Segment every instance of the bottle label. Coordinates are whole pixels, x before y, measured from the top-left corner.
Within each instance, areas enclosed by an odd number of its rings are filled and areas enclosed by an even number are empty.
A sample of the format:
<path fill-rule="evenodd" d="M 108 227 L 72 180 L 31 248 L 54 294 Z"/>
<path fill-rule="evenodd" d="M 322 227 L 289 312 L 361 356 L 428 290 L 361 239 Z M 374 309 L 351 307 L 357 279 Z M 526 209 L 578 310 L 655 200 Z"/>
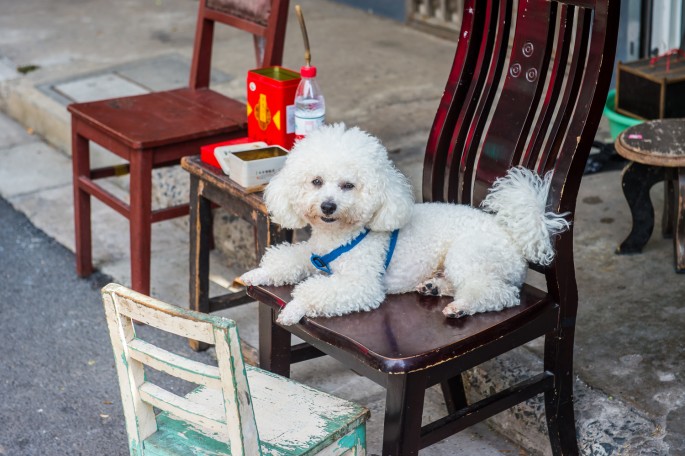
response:
<path fill-rule="evenodd" d="M 295 115 L 296 134 L 298 136 L 305 136 L 311 132 L 317 129 L 324 124 L 324 116 L 317 117 L 313 118 L 304 118 L 296 116 Z"/>
<path fill-rule="evenodd" d="M 295 122 L 295 104 L 286 106 L 286 133 L 289 134 L 294 133 L 296 129 Z"/>

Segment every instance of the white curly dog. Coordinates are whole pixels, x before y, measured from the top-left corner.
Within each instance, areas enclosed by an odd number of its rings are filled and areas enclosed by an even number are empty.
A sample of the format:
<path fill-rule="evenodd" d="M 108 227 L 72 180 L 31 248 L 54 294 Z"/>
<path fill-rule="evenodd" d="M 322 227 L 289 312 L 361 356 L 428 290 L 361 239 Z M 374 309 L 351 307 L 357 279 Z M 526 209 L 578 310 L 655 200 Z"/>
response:
<path fill-rule="evenodd" d="M 243 274 L 242 279 L 246 285 L 276 285 L 295 284 L 291 301 L 280 313 L 277 321 L 285 326 L 298 323 L 303 316 L 335 316 L 378 308 L 388 294 L 412 292 L 434 295 L 447 295 L 455 297 L 443 310 L 444 316 L 456 318 L 481 312 L 501 310 L 519 304 L 519 291 L 527 273 L 528 262 L 548 265 L 555 255 L 550 238 L 570 226 L 563 216 L 545 211 L 551 175 L 542 178 L 527 169 L 514 168 L 504 177 L 496 181 L 482 205 L 483 210 L 469 206 L 444 203 L 415 204 L 409 182 L 392 164 L 385 149 L 377 139 L 357 128 L 346 129 L 342 123 L 323 127 L 295 144 L 282 170 L 271 180 L 265 191 L 265 202 L 275 222 L 286 228 L 297 229 L 311 224 L 311 238 L 305 242 L 272 246 L 265 253 L 258 268 Z"/>

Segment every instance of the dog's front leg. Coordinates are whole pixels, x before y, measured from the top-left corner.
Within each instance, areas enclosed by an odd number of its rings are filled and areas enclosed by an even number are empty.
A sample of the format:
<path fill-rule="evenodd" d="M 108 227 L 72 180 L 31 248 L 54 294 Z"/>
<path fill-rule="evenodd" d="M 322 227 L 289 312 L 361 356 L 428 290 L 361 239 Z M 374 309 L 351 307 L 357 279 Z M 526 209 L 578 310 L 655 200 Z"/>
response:
<path fill-rule="evenodd" d="M 309 248 L 306 242 L 294 244 L 282 244 L 270 247 L 265 253 L 260 262 L 259 267 L 247 272 L 241 276 L 241 280 L 247 285 L 272 285 L 279 286 L 287 284 L 295 284 L 313 273 L 314 269 L 309 260 L 311 253 Z"/>
<path fill-rule="evenodd" d="M 374 274 L 352 276 L 341 274 L 328 276 L 320 275 L 311 277 L 295 287 L 292 293 L 293 300 L 280 312 L 277 322 L 284 325 L 297 324 L 303 316 L 313 317 L 322 316 L 328 317 L 343 315 L 358 311 L 365 311 L 377 308 L 384 299 L 385 293 L 381 283 Z"/>

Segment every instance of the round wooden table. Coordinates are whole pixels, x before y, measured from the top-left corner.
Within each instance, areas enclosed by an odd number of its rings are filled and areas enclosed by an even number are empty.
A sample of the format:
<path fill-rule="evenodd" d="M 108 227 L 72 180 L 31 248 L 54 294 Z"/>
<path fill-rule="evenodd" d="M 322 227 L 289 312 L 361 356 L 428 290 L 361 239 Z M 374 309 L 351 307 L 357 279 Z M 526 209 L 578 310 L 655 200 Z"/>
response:
<path fill-rule="evenodd" d="M 639 253 L 650 238 L 654 225 L 654 210 L 650 198 L 650 188 L 657 182 L 664 181 L 664 209 L 662 219 L 662 233 L 664 237 L 674 237 L 675 270 L 685 274 L 685 119 L 662 119 L 649 121 L 627 128 L 616 138 L 615 147 L 618 154 L 631 161 L 624 170 L 622 178 L 623 191 L 631 210 L 633 226 L 630 233 L 617 249 L 618 254 Z"/>

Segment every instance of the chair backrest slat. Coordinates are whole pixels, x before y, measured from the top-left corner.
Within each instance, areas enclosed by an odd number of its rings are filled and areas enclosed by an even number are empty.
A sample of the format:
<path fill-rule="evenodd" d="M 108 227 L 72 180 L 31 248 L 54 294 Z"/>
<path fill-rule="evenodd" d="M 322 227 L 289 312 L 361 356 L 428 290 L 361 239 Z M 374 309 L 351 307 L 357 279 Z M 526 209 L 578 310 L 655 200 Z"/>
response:
<path fill-rule="evenodd" d="M 115 297 L 114 293 L 116 289 L 116 285 L 110 284 L 103 291 L 103 301 L 106 319 L 114 354 L 117 373 L 122 399 L 122 404 L 131 453 L 143 454 L 143 441 L 157 430 L 155 415 L 152 406 L 143 402 L 137 388 L 145 382 L 145 374 L 141 363 L 135 362 L 129 363 L 127 353 L 127 343 L 136 338 L 132 320 L 128 318 L 121 318 L 116 310 Z"/>
<path fill-rule="evenodd" d="M 240 29 L 254 36 L 254 43 L 256 67 L 264 67 L 281 65 L 283 56 L 289 0 L 200 0 L 197 22 L 189 86 L 194 89 L 207 88 L 210 84 L 212 52 L 215 22 Z"/>
<path fill-rule="evenodd" d="M 210 322 L 192 319 L 169 319 L 169 315 L 181 316 L 181 314 L 174 309 L 152 307 L 156 300 L 142 295 L 136 300 L 117 295 L 114 298 L 117 306 L 117 310 L 120 315 L 128 317 L 150 326 L 157 328 L 164 331 L 212 344 L 214 343 L 214 336 L 212 324 Z"/>
<path fill-rule="evenodd" d="M 585 66 L 589 36 L 586 32 L 591 14 L 590 10 L 570 12 L 567 16 L 576 23 L 575 33 L 571 41 L 562 43 L 564 48 L 570 47 L 568 55 L 570 59 L 561 70 L 569 74 L 569 78 L 565 82 L 565 86 L 560 98 L 556 102 L 556 116 L 550 128 L 549 136 L 551 143 L 546 147 L 539 149 L 536 166 L 538 171 L 543 172 L 549 171 L 554 165 L 559 153 L 561 143 L 565 134 L 565 130 L 569 128 L 571 119 L 577 102 L 573 97 L 577 96 L 583 75 L 588 70 Z"/>
<path fill-rule="evenodd" d="M 549 37 L 554 34 L 554 22 L 555 4 L 544 0 L 530 0 L 531 7 L 520 8 L 516 11 L 514 31 L 507 68 L 503 73 L 497 76 L 502 79 L 499 97 L 500 101 L 492 108 L 491 119 L 485 138 L 479 148 L 477 163 L 472 163 L 469 168 L 475 170 L 473 196 L 465 193 L 461 198 L 468 202 L 478 202 L 483 199 L 494 179 L 519 162 L 526 142 L 530 134 L 530 128 L 537 113 L 541 94 L 545 85 L 551 45 Z"/>
<path fill-rule="evenodd" d="M 472 188 L 472 180 L 476 170 L 474 166 L 480 153 L 483 135 L 486 134 L 486 128 L 497 102 L 500 78 L 507 60 L 507 51 L 511 29 L 512 1 L 500 0 L 491 3 L 498 7 L 492 9 L 489 19 L 489 34 L 493 39 L 492 45 L 482 50 L 489 57 L 489 64 L 483 75 L 484 81 L 475 113 L 468 123 L 464 125 L 466 129 L 460 136 L 464 141 L 454 141 L 448 155 L 447 168 L 448 178 L 444 186 L 444 192 L 448 201 L 469 202 Z"/>
<path fill-rule="evenodd" d="M 464 120 L 470 117 L 475 109 L 474 94 L 477 90 L 478 82 L 474 80 L 474 76 L 480 75 L 483 65 L 483 59 L 480 59 L 480 48 L 477 44 L 483 39 L 484 34 L 485 14 L 475 14 L 475 6 L 476 0 L 464 0 L 464 14 L 462 18 L 462 32 L 459 37 L 453 65 L 436 115 L 426 149 L 425 161 L 423 171 L 423 196 L 425 201 L 443 201 L 443 187 L 445 180 L 445 169 L 447 165 L 447 154 L 439 152 L 449 150 L 454 133 L 460 130 L 459 125 L 463 124 Z M 459 66 L 458 61 L 464 64 Z"/>
<path fill-rule="evenodd" d="M 245 372 L 246 366 L 242 356 L 230 356 L 234 353 L 241 353 L 240 342 L 236 327 L 221 329 L 216 327 L 215 332 L 216 344 L 215 348 L 218 361 L 218 367 L 224 381 L 222 381 L 223 394 L 226 406 L 225 413 L 228 421 L 237 425 L 230 427 L 231 433 L 231 439 L 239 439 L 247 450 L 245 455 L 259 454 L 259 438 L 256 427 L 247 378 Z M 232 372 L 235 375 L 227 375 Z M 234 373 L 242 373 L 241 376 Z"/>
<path fill-rule="evenodd" d="M 606 41 L 616 23 L 606 18 L 618 12 L 619 0 L 576 0 L 563 2 L 546 0 L 502 0 L 470 1 L 466 0 L 463 21 L 453 67 L 428 141 L 424 166 L 423 192 L 425 201 L 445 201 L 479 205 L 493 181 L 513 166 L 522 165 L 541 172 L 554 171 L 556 182 L 562 183 L 550 193 L 550 208 L 573 210 L 575 202 L 565 203 L 560 188 L 567 188 L 570 179 L 579 184 L 582 172 L 578 172 L 586 160 L 611 76 L 615 42 Z"/>
<path fill-rule="evenodd" d="M 114 352 L 128 434 L 132 450 L 136 449 L 139 454 L 144 454 L 143 441 L 157 430 L 154 406 L 182 420 L 187 421 L 224 440 L 231 447 L 231 455 L 260 455 L 259 442 L 245 367 L 240 348 L 240 342 L 234 322 L 225 318 L 199 313 L 169 305 L 116 284 L 110 284 L 103 289 L 103 302 Z M 167 351 L 136 337 L 133 320 L 135 320 L 182 337 L 203 341 L 216 346 L 218 367 L 204 364 Z M 170 375 L 219 391 L 218 397 L 223 397 L 223 404 L 203 404 L 197 395 L 179 396 L 147 380 L 145 376 L 145 365 Z"/>
<path fill-rule="evenodd" d="M 133 339 L 128 345 L 130 352 L 130 356 L 134 359 L 154 369 L 184 380 L 212 388 L 221 388 L 221 379 L 219 371 L 217 367 L 198 362 L 173 353 L 151 344 L 140 339 Z"/>
<path fill-rule="evenodd" d="M 550 124 L 555 120 L 555 113 L 561 104 L 557 101 L 564 85 L 565 79 L 555 76 L 560 73 L 566 71 L 570 46 L 574 30 L 573 26 L 574 10 L 567 8 L 560 8 L 558 16 L 558 27 L 554 46 L 556 50 L 552 58 L 553 62 L 545 96 L 538 119 L 531 133 L 530 141 L 521 163 L 528 168 L 535 168 L 540 153 L 546 140 L 550 135 L 550 131 L 556 131 L 558 128 L 550 128 Z"/>
<path fill-rule="evenodd" d="M 150 382 L 144 382 L 139 389 L 139 393 L 143 401 L 150 405 L 212 433 L 217 434 L 225 439 L 228 438 L 227 426 L 225 414 L 216 410 L 190 400 L 175 394 Z"/>
<path fill-rule="evenodd" d="M 613 70 L 616 42 L 615 38 L 618 33 L 618 19 L 620 2 L 616 0 L 597 2 L 593 10 L 585 9 L 584 14 L 590 36 L 585 65 L 575 107 L 570 124 L 560 148 L 554 169 L 556 181 L 551 189 L 549 198 L 552 208 L 561 212 L 574 212 L 579 187 L 585 164 L 591 148 L 596 130 L 601 118 Z M 588 1 L 573 1 L 574 4 L 585 5 Z M 551 165 L 545 169 L 552 169 Z"/>
<path fill-rule="evenodd" d="M 440 143 L 444 149 L 437 149 L 436 162 L 432 165 L 437 171 L 431 176 L 435 181 L 432 186 L 432 201 L 459 201 L 459 197 L 448 198 L 449 188 L 454 193 L 464 185 L 464 178 L 461 168 L 461 161 L 468 162 L 470 147 L 473 141 L 474 127 L 478 125 L 479 115 L 484 112 L 484 106 L 481 101 L 483 93 L 487 96 L 492 86 L 487 83 L 492 74 L 491 70 L 496 61 L 493 57 L 496 45 L 501 51 L 502 43 L 496 43 L 497 32 L 502 30 L 498 25 L 500 0 L 492 2 L 474 2 L 465 8 L 464 18 L 474 16 L 472 21 L 463 21 L 459 44 L 471 35 L 467 45 L 471 48 L 466 54 L 472 57 L 473 73 L 467 70 L 462 72 L 462 77 L 456 90 L 459 95 L 465 92 L 463 100 L 464 106 L 460 106 L 455 103 L 450 103 L 450 109 L 458 111 L 456 116 L 447 116 L 455 122 L 443 130 L 445 137 Z M 459 51 L 455 57 L 455 67 L 460 57 Z M 427 151 L 427 156 L 432 155 L 431 151 Z M 443 98 L 449 94 L 446 90 Z"/>

